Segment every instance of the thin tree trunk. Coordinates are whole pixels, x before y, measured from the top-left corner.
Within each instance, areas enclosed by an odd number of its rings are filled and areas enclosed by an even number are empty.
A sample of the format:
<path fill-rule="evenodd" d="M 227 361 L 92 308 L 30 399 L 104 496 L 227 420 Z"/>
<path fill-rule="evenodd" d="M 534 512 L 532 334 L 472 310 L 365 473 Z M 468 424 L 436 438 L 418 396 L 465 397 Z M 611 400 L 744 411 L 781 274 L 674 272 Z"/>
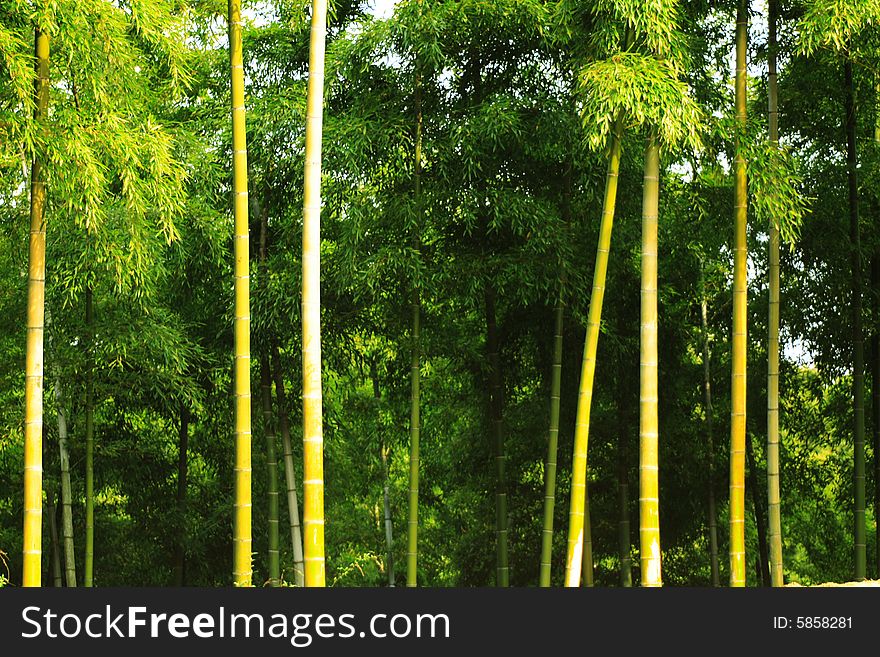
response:
<path fill-rule="evenodd" d="M 263 426 L 266 442 L 266 460 L 268 480 L 268 550 L 269 584 L 273 587 L 281 587 L 279 540 L 279 512 L 278 469 L 276 453 L 276 441 L 272 413 L 271 374 L 268 354 L 264 354 L 260 359 L 261 379 L 261 399 L 263 418 Z"/>
<path fill-rule="evenodd" d="M 186 531 L 187 484 L 188 474 L 188 440 L 190 416 L 189 409 L 182 402 L 180 406 L 178 456 L 177 489 L 176 497 L 179 525 L 175 548 L 174 567 L 174 585 L 178 587 L 184 586 L 185 580 L 185 549 L 187 536 Z"/>
<path fill-rule="evenodd" d="M 93 297 L 91 288 L 86 288 L 86 307 L 85 311 L 87 331 L 87 363 L 85 372 L 86 378 L 85 421 L 85 547 L 84 570 L 84 587 L 93 587 L 94 557 L 94 353 L 93 349 L 94 341 L 94 320 Z"/>
<path fill-rule="evenodd" d="M 420 358 L 421 353 L 420 334 L 420 292 L 418 284 L 413 286 L 411 307 L 412 313 L 411 355 L 410 446 L 408 517 L 407 534 L 407 587 L 417 587 L 418 521 L 418 502 L 420 455 Z M 417 74 L 415 94 L 416 124 L 414 167 L 414 190 L 417 215 L 421 217 L 422 133 L 423 127 L 421 87 L 421 79 Z M 418 226 L 413 239 L 416 259 L 420 257 L 420 236 Z"/>
<path fill-rule="evenodd" d="M 249 267 L 248 197 L 244 80 L 242 46 L 241 0 L 229 0 L 229 40 L 231 69 L 232 107 L 235 240 L 234 245 L 234 283 L 235 297 L 234 320 L 235 361 L 234 372 L 235 406 L 235 482 L 233 535 L 234 557 L 233 573 L 235 586 L 252 587 L 252 499 L 250 349 Z"/>
<path fill-rule="evenodd" d="M 260 359 L 260 376 L 261 404 L 263 419 L 263 427 L 266 443 L 267 486 L 268 492 L 268 558 L 269 584 L 273 587 L 281 587 L 281 576 L 279 542 L 279 499 L 275 425 L 272 410 L 272 374 L 270 365 L 268 336 L 264 336 L 264 347 Z M 268 211 L 254 196 L 252 212 L 260 217 L 259 250 L 259 262 L 260 278 L 264 292 L 268 293 L 268 267 L 267 258 L 268 236 Z"/>
<path fill-rule="evenodd" d="M 385 532 L 386 548 L 386 567 L 388 575 L 389 587 L 395 587 L 395 575 L 393 545 L 393 526 L 391 505 L 390 501 L 389 484 L 388 448 L 383 443 L 381 451 L 383 470 L 383 505 Z"/>
<path fill-rule="evenodd" d="M 321 160 L 325 48 L 327 0 L 313 0 L 310 39 L 305 160 L 304 211 L 302 254 L 302 346 L 303 368 L 304 517 L 305 585 L 309 587 L 325 587 L 323 439 L 321 369 L 320 310 L 320 220 L 321 198 Z"/>
<path fill-rule="evenodd" d="M 625 587 L 632 587 L 631 533 L 629 507 L 628 457 L 627 443 L 629 436 L 629 423 L 623 400 L 622 387 L 619 376 L 617 407 L 619 433 L 617 448 L 617 474 L 618 496 L 618 532 L 619 568 L 620 586 Z"/>
<path fill-rule="evenodd" d="M 585 493 L 584 522 L 584 544 L 582 565 L 583 587 L 594 587 L 594 568 L 592 542 L 591 521 L 589 501 L 589 487 L 588 484 Z"/>
<path fill-rule="evenodd" d="M 736 92 L 735 96 L 737 129 L 735 148 L 735 193 L 732 358 L 731 391 L 730 476 L 729 528 L 730 587 L 744 587 L 746 582 L 745 557 L 745 448 L 746 426 L 747 308 L 747 172 L 742 141 L 747 119 L 747 82 L 748 4 L 746 0 L 739 0 L 737 7 L 736 40 Z"/>
<path fill-rule="evenodd" d="M 658 315 L 657 304 L 658 282 L 658 225 L 659 203 L 659 148 L 655 130 L 649 138 L 645 154 L 643 194 L 642 243 L 641 266 L 640 397 L 640 485 L 639 492 L 641 585 L 645 587 L 662 587 L 659 515 L 658 446 L 659 427 L 658 422 Z"/>
<path fill-rule="evenodd" d="M 880 457 L 880 323 L 880 264 L 880 245 L 874 251 L 871 264 L 871 284 L 874 303 L 874 326 L 871 341 L 871 365 L 872 415 L 875 487 L 874 495 L 876 554 L 876 566 L 877 578 L 880 579 L 880 516 Z M 880 129 L 878 129 L 878 142 L 880 142 Z M 877 209 L 880 210 L 880 202 Z"/>
<path fill-rule="evenodd" d="M 781 533 L 779 439 L 779 334 L 780 312 L 780 236 L 776 223 L 771 223 L 769 245 L 769 304 L 768 327 L 767 462 L 769 549 L 771 585 L 775 587 L 783 586 L 782 537 Z M 777 43 L 778 0 L 769 0 L 768 59 L 769 136 L 772 143 L 778 145 Z"/>
<path fill-rule="evenodd" d="M 298 506 L 298 498 L 296 488 L 296 477 L 288 417 L 288 408 L 277 343 L 272 341 L 272 355 L 273 373 L 278 406 L 279 426 L 282 438 L 289 521 L 294 562 L 294 582 L 297 587 L 304 587 L 304 564 L 302 531 Z"/>
<path fill-rule="evenodd" d="M 489 365 L 490 410 L 497 478 L 496 485 L 496 586 L 505 587 L 509 585 L 507 496 L 506 479 L 506 455 L 504 441 L 503 418 L 503 388 L 499 352 L 499 343 L 496 319 L 495 291 L 488 285 L 485 290 L 485 306 L 487 333 L 487 358 Z"/>
<path fill-rule="evenodd" d="M 548 437 L 547 457 L 545 471 L 545 486 L 539 583 L 540 587 L 549 587 L 551 583 L 552 551 L 557 465 L 561 388 L 561 375 L 563 352 L 563 333 L 565 306 L 566 277 L 564 270 L 560 276 L 558 296 L 554 316 L 553 360 L 551 377 L 550 418 Z M 570 224 L 571 212 L 572 162 L 570 157 L 565 172 L 562 205 L 562 218 L 566 228 Z"/>
<path fill-rule="evenodd" d="M 381 394 L 377 369 L 375 361 L 371 361 L 370 368 L 374 396 L 377 410 L 376 419 L 380 434 L 380 453 L 383 471 L 383 505 L 386 551 L 386 568 L 390 587 L 395 587 L 395 577 L 393 543 L 393 527 L 389 488 L 389 470 L 388 461 L 389 449 L 385 444 L 383 427 L 381 423 Z"/>
<path fill-rule="evenodd" d="M 710 565 L 712 585 L 716 587 L 721 586 L 718 553 L 717 524 L 717 517 L 714 487 L 714 446 L 713 413 L 711 386 L 711 353 L 709 339 L 707 302 L 705 288 L 701 291 L 703 296 L 701 303 L 701 323 L 703 343 L 704 400 L 705 423 L 709 461 L 708 504 L 708 519 L 710 554 Z"/>
<path fill-rule="evenodd" d="M 597 348 L 600 329 L 601 312 L 605 291 L 605 286 L 618 185 L 623 127 L 622 115 L 616 121 L 612 138 L 604 195 L 592 290 L 591 294 L 579 389 L 573 452 L 571 492 L 565 578 L 565 587 L 578 587 L 581 578 L 584 535 L 584 517 L 588 440 Z"/>
<path fill-rule="evenodd" d="M 26 349 L 24 479 L 23 572 L 22 584 L 26 587 L 40 587 L 41 580 L 42 510 L 43 361 L 46 229 L 44 214 L 46 191 L 40 155 L 35 155 L 32 163 L 28 276 L 27 336 Z M 45 125 L 48 114 L 49 88 L 49 35 L 35 29 L 35 123 Z"/>
<path fill-rule="evenodd" d="M 771 586 L 768 545 L 762 498 L 758 491 L 757 466 L 751 436 L 747 434 L 746 439 L 749 476 L 749 484 L 752 489 L 752 498 L 755 516 L 758 541 L 758 584 L 765 587 Z"/>
<path fill-rule="evenodd" d="M 548 451 L 545 472 L 544 510 L 539 583 L 541 587 L 549 587 L 551 583 L 551 572 L 557 462 L 561 383 L 561 373 L 563 349 L 564 297 L 564 283 L 561 279 L 557 304 L 554 314 L 554 350 L 551 379 L 550 420 L 548 439 Z"/>
<path fill-rule="evenodd" d="M 855 94 L 851 59 L 847 57 L 844 65 L 845 73 L 845 97 L 849 202 L 850 238 L 852 291 L 853 380 L 854 445 L 854 580 L 863 581 L 866 576 L 865 472 L 864 381 L 864 342 L 862 322 L 862 267 L 859 222 L 859 205 L 857 171 Z"/>
<path fill-rule="evenodd" d="M 62 537 L 64 549 L 65 575 L 66 587 L 76 587 L 75 561 L 72 514 L 72 495 L 70 478 L 69 455 L 66 417 L 63 408 L 63 399 L 60 376 L 55 381 L 55 398 L 57 409 L 58 439 L 61 475 L 62 527 Z"/>
<path fill-rule="evenodd" d="M 875 538 L 876 569 L 878 579 L 880 579 L 880 242 L 875 246 L 871 266 L 871 284 L 874 307 L 874 323 L 871 341 L 872 361 L 872 408 L 873 444 L 875 475 L 875 491 L 874 508 L 876 533 Z M 876 98 L 877 107 L 875 117 L 875 125 L 874 136 L 875 146 L 880 153 L 880 73 L 877 73 Z M 880 225 L 880 191 L 875 197 L 875 221 Z"/>
<path fill-rule="evenodd" d="M 48 522 L 51 547 L 51 562 L 53 585 L 56 587 L 63 587 L 61 561 L 61 554 L 58 535 L 56 511 L 56 493 L 54 484 L 49 477 L 45 481 L 46 493 L 46 514 Z"/>

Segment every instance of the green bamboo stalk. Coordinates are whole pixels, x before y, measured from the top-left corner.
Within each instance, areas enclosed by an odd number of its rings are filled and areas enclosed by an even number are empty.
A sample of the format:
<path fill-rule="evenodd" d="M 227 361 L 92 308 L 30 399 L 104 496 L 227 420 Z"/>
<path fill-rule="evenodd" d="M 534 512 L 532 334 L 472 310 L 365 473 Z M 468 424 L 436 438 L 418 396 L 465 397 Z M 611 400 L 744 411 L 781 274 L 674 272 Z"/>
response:
<path fill-rule="evenodd" d="M 484 293 L 487 331 L 487 357 L 489 365 L 490 411 L 495 450 L 495 457 L 497 478 L 496 483 L 496 586 L 505 587 L 509 586 L 508 540 L 507 491 L 506 480 L 506 456 L 503 425 L 503 390 L 496 319 L 495 292 L 488 284 Z"/>
<path fill-rule="evenodd" d="M 737 128 L 735 146 L 734 261 L 731 396 L 730 473 L 729 531 L 730 587 L 744 587 L 746 582 L 745 557 L 745 448 L 746 420 L 747 290 L 747 172 L 742 142 L 747 120 L 747 74 L 746 67 L 748 32 L 748 4 L 746 0 L 739 0 L 737 7 L 736 40 L 736 66 L 735 99 Z"/>
<path fill-rule="evenodd" d="M 767 457 L 769 561 L 771 584 L 775 587 L 784 586 L 783 578 L 779 444 L 779 335 L 780 313 L 780 234 L 776 224 L 771 222 L 769 245 L 769 295 L 768 340 Z M 769 107 L 768 114 L 769 136 L 772 143 L 778 146 L 779 138 L 778 121 L 777 40 L 778 0 L 769 0 L 768 49 L 768 91 Z"/>
<path fill-rule="evenodd" d="M 384 434 L 381 418 L 381 413 L 378 412 L 381 407 L 381 393 L 377 368 L 375 360 L 370 362 L 370 369 L 374 395 L 377 411 L 376 418 L 380 436 L 380 455 L 382 463 L 383 483 L 383 507 L 386 547 L 386 565 L 389 587 L 395 587 L 395 573 L 393 543 L 393 524 L 390 500 L 389 479 L 389 467 L 388 460 L 390 449 L 385 443 Z"/>
<path fill-rule="evenodd" d="M 37 587 L 41 586 L 42 503 L 43 364 L 46 236 L 45 212 L 46 188 L 41 157 L 36 153 L 32 162 L 28 269 L 28 290 L 25 395 L 24 497 L 23 558 L 23 587 Z M 35 123 L 45 125 L 48 115 L 49 89 L 49 35 L 36 28 L 35 33 Z"/>
<path fill-rule="evenodd" d="M 757 563 L 757 580 L 759 586 L 771 586 L 769 566 L 769 554 L 767 536 L 762 498 L 758 491 L 757 464 L 754 452 L 753 441 L 747 432 L 746 439 L 747 460 L 749 481 L 751 490 L 758 544 L 758 549 L 756 557 Z"/>
<path fill-rule="evenodd" d="M 565 297 L 567 280 L 566 273 L 560 261 L 561 269 L 556 307 L 554 311 L 554 325 L 553 358 L 551 376 L 550 411 L 545 479 L 544 509 L 539 582 L 540 587 L 549 587 L 551 583 L 552 551 L 556 484 L 561 391 L 561 376 L 563 352 L 563 332 L 565 308 Z M 566 166 L 563 181 L 561 216 L 567 231 L 571 222 L 571 209 L 573 162 L 569 156 Z"/>
<path fill-rule="evenodd" d="M 851 302 L 853 345 L 853 393 L 854 441 L 854 581 L 863 581 L 866 576 L 865 461 L 864 384 L 864 339 L 862 323 L 862 266 L 859 221 L 859 203 L 857 169 L 855 97 L 852 61 L 848 55 L 844 64 L 845 86 L 845 98 L 849 202 L 851 273 L 852 279 Z"/>
<path fill-rule="evenodd" d="M 179 417 L 178 468 L 177 477 L 177 493 L 176 498 L 179 523 L 175 544 L 174 571 L 174 585 L 178 587 L 184 586 L 185 580 L 186 552 L 186 518 L 187 496 L 188 462 L 188 446 L 190 413 L 185 404 L 181 402 Z"/>
<path fill-rule="evenodd" d="M 56 494 L 54 482 L 48 476 L 45 481 L 46 497 L 46 516 L 49 527 L 49 531 L 51 548 L 51 564 L 54 587 L 62 587 L 63 583 L 58 534 L 56 512 Z"/>
<path fill-rule="evenodd" d="M 58 442 L 60 458 L 61 481 L 62 519 L 62 538 L 64 551 L 65 581 L 67 587 L 76 587 L 75 558 L 72 513 L 72 495 L 70 475 L 69 450 L 66 418 L 63 408 L 63 399 L 61 381 L 58 375 L 55 384 L 55 395 L 58 430 Z"/>
<path fill-rule="evenodd" d="M 324 73 L 327 0 L 313 0 L 308 77 L 302 258 L 302 315 L 304 483 L 304 541 L 305 587 L 325 587 L 323 440 L 321 370 L 320 312 L 320 244 L 321 166 Z"/>
<path fill-rule="evenodd" d="M 545 471 L 545 484 L 544 509 L 539 583 L 541 587 L 549 587 L 551 583 L 551 570 L 557 460 L 561 386 L 561 374 L 563 350 L 563 335 L 565 282 L 563 277 L 560 281 L 559 295 L 554 313 L 554 348 L 551 380 L 550 419 L 548 438 L 548 450 Z"/>
<path fill-rule="evenodd" d="M 584 543 L 582 564 L 583 587 L 594 587 L 594 570 L 592 540 L 591 521 L 589 499 L 589 486 L 588 483 L 585 492 L 584 521 Z"/>
<path fill-rule="evenodd" d="M 641 586 L 646 587 L 662 587 L 659 517 L 658 444 L 659 429 L 658 382 L 658 226 L 659 204 L 659 148 L 656 131 L 652 131 L 645 152 L 643 195 L 641 271 L 640 370 L 640 486 L 639 493 Z"/>
<path fill-rule="evenodd" d="M 617 192 L 623 129 L 623 116 L 616 120 L 610 149 L 592 290 L 591 294 L 579 390 L 573 452 L 572 478 L 565 578 L 566 587 L 577 587 L 581 576 L 584 538 L 584 516 L 589 428 L 597 348 L 600 329 L 601 312 L 604 296 Z"/>
<path fill-rule="evenodd" d="M 281 587 L 281 577 L 279 539 L 279 499 L 275 425 L 272 410 L 272 376 L 268 351 L 270 340 L 265 335 L 263 352 L 260 358 L 260 380 L 263 427 L 266 443 L 266 454 L 268 501 L 268 558 L 269 584 L 273 587 Z M 268 293 L 269 279 L 267 258 L 268 238 L 268 211 L 255 196 L 253 202 L 253 210 L 260 218 L 259 249 L 259 269 L 264 293 Z"/>
<path fill-rule="evenodd" d="M 268 354 L 263 354 L 260 359 L 261 381 L 261 399 L 263 419 L 263 426 L 266 442 L 266 460 L 268 480 L 268 550 L 269 584 L 273 587 L 281 587 L 280 568 L 279 531 L 279 516 L 278 467 L 276 453 L 276 442 L 272 409 L 271 377 Z"/>
<path fill-rule="evenodd" d="M 295 471 L 288 417 L 288 407 L 281 368 L 279 351 L 277 343 L 272 339 L 272 356 L 273 374 L 278 405 L 279 426 L 282 438 L 285 478 L 287 492 L 288 514 L 294 562 L 294 582 L 297 587 L 304 587 L 304 564 L 302 530 L 299 511 Z"/>
<path fill-rule="evenodd" d="M 234 245 L 234 284 L 235 297 L 234 320 L 235 361 L 234 372 L 235 406 L 235 508 L 233 528 L 234 562 L 233 573 L 235 586 L 252 586 L 252 498 L 250 355 L 249 260 L 247 154 L 246 139 L 241 7 L 240 0 L 229 0 L 229 38 L 232 94 L 232 112 L 235 240 Z"/>
<path fill-rule="evenodd" d="M 85 546 L 84 569 L 84 587 L 93 587 L 94 559 L 94 353 L 93 349 L 94 341 L 94 320 L 93 297 L 91 288 L 87 288 L 85 296 L 85 315 L 87 330 L 87 351 L 85 417 Z"/>
<path fill-rule="evenodd" d="M 872 258 L 871 267 L 871 286 L 874 305 L 874 325 L 871 339 L 872 343 L 871 349 L 872 357 L 871 367 L 872 371 L 872 410 L 873 442 L 875 477 L 875 495 L 874 504 L 875 524 L 876 566 L 877 578 L 880 579 L 880 482 L 880 434 L 880 244 L 876 244 Z M 876 148 L 880 153 L 880 72 L 876 74 L 875 98 L 876 105 L 874 139 Z M 875 198 L 875 222 L 880 223 L 880 191 Z"/>
<path fill-rule="evenodd" d="M 720 587 L 720 574 L 718 554 L 717 521 L 717 516 L 714 486 L 715 475 L 714 452 L 714 429 L 711 384 L 711 353 L 708 324 L 708 303 L 706 298 L 705 283 L 702 281 L 701 318 L 704 383 L 704 398 L 705 426 L 709 459 L 708 504 L 708 520 L 710 551 L 710 566 L 712 586 Z"/>
<path fill-rule="evenodd" d="M 411 307 L 412 315 L 411 352 L 410 447 L 408 517 L 407 534 L 407 587 L 417 587 L 418 519 L 418 502 L 420 455 L 420 358 L 421 353 L 420 322 L 420 292 L 418 284 L 413 286 Z M 417 75 L 415 89 L 415 102 L 416 120 L 414 166 L 414 191 L 417 216 L 421 219 L 422 134 L 423 126 L 421 87 L 421 78 Z M 420 257 L 420 238 L 417 227 L 413 240 L 416 259 Z"/>

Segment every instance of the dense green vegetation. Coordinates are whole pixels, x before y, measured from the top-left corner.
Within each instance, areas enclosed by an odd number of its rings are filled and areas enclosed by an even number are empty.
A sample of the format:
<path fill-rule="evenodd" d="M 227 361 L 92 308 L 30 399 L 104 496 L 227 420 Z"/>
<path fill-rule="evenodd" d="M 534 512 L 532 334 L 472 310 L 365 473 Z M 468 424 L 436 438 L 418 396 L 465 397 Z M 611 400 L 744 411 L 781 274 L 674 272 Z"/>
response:
<path fill-rule="evenodd" d="M 356 0 L 243 2 L 237 31 L 238 0 L 12 0 L 0 4 L 0 499 L 0 585 L 558 586 L 760 585 L 879 579 L 880 363 L 880 0 L 406 0 L 378 4 Z"/>

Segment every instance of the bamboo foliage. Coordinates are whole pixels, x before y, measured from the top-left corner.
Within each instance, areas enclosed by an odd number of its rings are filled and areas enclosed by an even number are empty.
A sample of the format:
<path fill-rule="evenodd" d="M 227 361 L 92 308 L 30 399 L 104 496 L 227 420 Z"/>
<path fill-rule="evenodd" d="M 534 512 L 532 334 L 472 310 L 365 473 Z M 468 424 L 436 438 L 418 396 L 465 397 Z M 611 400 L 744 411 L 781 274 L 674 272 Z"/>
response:
<path fill-rule="evenodd" d="M 651 132 L 645 152 L 643 198 L 641 262 L 640 376 L 640 429 L 639 464 L 640 482 L 639 495 L 641 586 L 655 587 L 662 586 L 659 518 L 658 441 L 659 426 L 658 413 L 658 315 L 657 311 L 659 182 L 660 171 L 658 142 L 656 132 Z"/>
<path fill-rule="evenodd" d="M 302 318 L 304 487 L 304 537 L 305 587 L 325 587 L 323 440 L 321 373 L 320 310 L 320 223 L 321 201 L 321 159 L 325 47 L 327 12 L 327 0 L 313 0 L 308 77 L 302 258 Z"/>
<path fill-rule="evenodd" d="M 40 155 L 35 155 L 32 164 L 31 185 L 29 251 L 28 256 L 28 288 L 25 405 L 23 576 L 23 587 L 39 587 L 41 582 L 42 506 L 43 363 L 45 288 L 46 229 L 44 213 L 46 198 L 46 183 L 43 176 L 43 164 Z M 49 35 L 38 28 L 35 32 L 35 122 L 43 126 L 47 120 L 49 96 Z"/>
<path fill-rule="evenodd" d="M 748 6 L 746 0 L 740 0 L 737 7 L 736 38 L 736 66 L 735 99 L 737 131 L 735 149 L 734 257 L 731 398 L 730 468 L 729 485 L 730 491 L 729 514 L 730 538 L 729 548 L 730 568 L 730 586 L 745 587 L 745 467 L 747 311 L 747 190 L 746 163 L 741 142 L 747 121 L 746 106 L 747 75 L 746 68 L 748 29 Z"/>
<path fill-rule="evenodd" d="M 251 448 L 250 341 L 249 284 L 249 254 L 247 164 L 241 7 L 240 0 L 229 0 L 229 35 L 232 88 L 233 172 L 234 180 L 234 260 L 235 298 L 234 319 L 235 353 L 234 381 L 235 395 L 235 507 L 233 535 L 234 551 L 233 575 L 235 586 L 252 586 L 252 514 L 251 491 L 252 487 Z"/>

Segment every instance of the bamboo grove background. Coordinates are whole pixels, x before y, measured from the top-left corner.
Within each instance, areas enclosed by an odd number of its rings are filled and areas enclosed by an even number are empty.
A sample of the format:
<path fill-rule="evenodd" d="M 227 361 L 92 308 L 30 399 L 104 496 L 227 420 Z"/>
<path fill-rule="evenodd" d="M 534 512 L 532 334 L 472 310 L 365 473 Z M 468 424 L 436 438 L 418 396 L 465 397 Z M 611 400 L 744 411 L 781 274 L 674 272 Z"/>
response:
<path fill-rule="evenodd" d="M 876 0 L 446 0 L 267 2 L 200 0 L 4 0 L 0 5 L 0 549 L 0 585 L 542 586 L 781 585 L 880 578 L 880 458 L 880 2 Z"/>

